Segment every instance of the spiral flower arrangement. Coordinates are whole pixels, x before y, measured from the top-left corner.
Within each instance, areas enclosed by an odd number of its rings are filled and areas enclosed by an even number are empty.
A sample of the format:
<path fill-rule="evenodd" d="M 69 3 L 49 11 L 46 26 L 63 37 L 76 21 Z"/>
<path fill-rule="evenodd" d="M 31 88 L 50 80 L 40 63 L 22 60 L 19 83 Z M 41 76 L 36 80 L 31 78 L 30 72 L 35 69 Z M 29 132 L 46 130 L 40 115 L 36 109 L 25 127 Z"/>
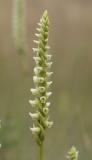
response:
<path fill-rule="evenodd" d="M 79 153 L 74 146 L 73 146 L 68 153 L 67 158 L 67 160 L 78 160 L 78 155 Z"/>
<path fill-rule="evenodd" d="M 35 36 L 39 39 L 33 41 L 37 44 L 37 48 L 33 48 L 34 53 L 35 51 L 35 55 L 33 58 L 35 61 L 36 65 L 34 69 L 34 74 L 33 79 L 35 86 L 35 88 L 32 88 L 31 91 L 35 98 L 34 100 L 29 100 L 29 102 L 34 109 L 35 107 L 35 113 L 28 112 L 30 113 L 28 114 L 32 117 L 33 121 L 33 127 L 31 128 L 30 129 L 35 136 L 36 138 L 37 144 L 41 146 L 43 141 L 44 141 L 44 133 L 46 128 L 51 128 L 53 124 L 53 122 L 49 121 L 49 110 L 50 102 L 48 102 L 48 99 L 52 93 L 53 92 L 49 92 L 48 90 L 52 83 L 49 79 L 51 76 L 53 72 L 50 72 L 50 69 L 52 64 L 51 59 L 52 55 L 48 54 L 48 48 L 49 50 L 48 41 L 48 34 L 49 24 L 49 20 L 48 15 L 46 10 L 43 14 L 42 18 L 40 19 L 40 23 L 38 23 L 39 27 L 40 28 L 37 28 L 38 33 L 35 34 Z"/>

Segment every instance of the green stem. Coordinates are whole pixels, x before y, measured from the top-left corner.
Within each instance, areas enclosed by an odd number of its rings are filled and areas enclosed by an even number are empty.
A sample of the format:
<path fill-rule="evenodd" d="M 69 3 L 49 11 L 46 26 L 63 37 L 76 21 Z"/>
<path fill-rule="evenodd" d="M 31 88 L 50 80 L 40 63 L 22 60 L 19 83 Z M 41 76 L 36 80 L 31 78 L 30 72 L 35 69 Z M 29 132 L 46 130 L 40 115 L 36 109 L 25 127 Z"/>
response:
<path fill-rule="evenodd" d="M 43 160 L 43 142 L 40 146 L 40 160 Z"/>

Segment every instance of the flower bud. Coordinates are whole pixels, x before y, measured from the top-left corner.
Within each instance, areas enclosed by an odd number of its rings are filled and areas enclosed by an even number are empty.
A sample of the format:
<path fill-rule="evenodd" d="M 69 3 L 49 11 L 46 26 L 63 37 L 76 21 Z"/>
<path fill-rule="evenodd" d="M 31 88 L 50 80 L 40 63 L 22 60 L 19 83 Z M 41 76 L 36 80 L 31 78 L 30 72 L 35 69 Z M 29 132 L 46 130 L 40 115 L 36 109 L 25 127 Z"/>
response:
<path fill-rule="evenodd" d="M 41 39 L 39 42 L 39 48 L 42 48 L 44 51 L 44 45 Z M 44 39 L 43 38 L 43 40 L 44 40 Z"/>
<path fill-rule="evenodd" d="M 44 53 L 44 52 L 43 48 L 39 48 L 39 52 L 42 56 Z"/>

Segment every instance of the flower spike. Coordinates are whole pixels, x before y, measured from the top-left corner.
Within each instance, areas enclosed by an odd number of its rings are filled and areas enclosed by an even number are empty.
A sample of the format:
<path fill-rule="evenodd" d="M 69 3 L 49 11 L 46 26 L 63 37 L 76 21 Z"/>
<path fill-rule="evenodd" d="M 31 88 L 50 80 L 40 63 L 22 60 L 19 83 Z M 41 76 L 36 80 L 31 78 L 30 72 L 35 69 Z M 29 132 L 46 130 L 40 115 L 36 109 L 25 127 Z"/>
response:
<path fill-rule="evenodd" d="M 67 155 L 67 160 L 78 160 L 78 157 L 79 153 L 74 146 L 70 149 L 70 150 Z"/>
<path fill-rule="evenodd" d="M 51 60 L 52 55 L 48 54 L 48 49 L 50 48 L 48 45 L 48 36 L 49 20 L 47 11 L 46 10 L 43 14 L 42 18 L 40 19 L 40 23 L 38 23 L 39 28 L 35 29 L 39 32 L 34 35 L 39 39 L 35 40 L 34 39 L 34 43 L 38 46 L 35 48 L 33 48 L 33 53 L 34 51 L 35 55 L 33 58 L 35 61 L 36 66 L 34 68 L 34 74 L 33 79 L 35 86 L 35 88 L 30 89 L 30 90 L 35 97 L 35 100 L 29 100 L 30 105 L 36 109 L 36 112 L 34 113 L 29 112 L 29 114 L 31 117 L 34 123 L 33 128 L 30 128 L 30 129 L 34 135 L 35 133 L 36 140 L 39 145 L 41 145 L 44 139 L 44 132 L 46 128 L 51 128 L 53 124 L 53 122 L 48 121 L 49 114 L 49 110 L 50 102 L 47 101 L 50 96 L 51 96 L 52 92 L 48 91 L 52 83 L 53 82 L 49 80 L 53 72 L 50 71 L 50 70 L 52 63 L 50 60 Z"/>

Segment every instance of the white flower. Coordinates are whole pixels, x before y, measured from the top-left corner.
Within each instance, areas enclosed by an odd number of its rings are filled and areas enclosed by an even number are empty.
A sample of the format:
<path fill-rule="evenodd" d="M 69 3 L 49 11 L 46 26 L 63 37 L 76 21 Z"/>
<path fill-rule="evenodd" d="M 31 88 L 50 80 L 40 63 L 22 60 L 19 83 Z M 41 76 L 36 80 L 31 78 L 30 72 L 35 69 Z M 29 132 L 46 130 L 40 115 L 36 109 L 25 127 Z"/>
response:
<path fill-rule="evenodd" d="M 46 94 L 47 100 L 52 94 L 52 92 L 47 92 Z"/>
<path fill-rule="evenodd" d="M 40 128 L 38 127 L 32 127 L 34 128 L 29 128 L 32 132 L 32 134 L 35 134 L 40 132 Z"/>
<path fill-rule="evenodd" d="M 33 80 L 35 84 L 42 83 L 44 83 L 45 79 L 46 78 L 41 77 L 33 76 Z"/>
<path fill-rule="evenodd" d="M 46 75 L 48 77 L 49 77 L 54 73 L 52 72 L 47 72 Z"/>
<path fill-rule="evenodd" d="M 51 103 L 49 102 L 47 102 L 46 105 L 46 107 L 49 107 Z"/>
<path fill-rule="evenodd" d="M 34 73 L 37 75 L 39 75 L 43 70 L 43 68 L 41 67 L 35 67 L 34 69 Z"/>
<path fill-rule="evenodd" d="M 53 124 L 53 122 L 46 121 L 45 124 L 48 128 L 51 128 Z"/>
<path fill-rule="evenodd" d="M 34 52 L 38 52 L 38 48 L 32 48 Z M 34 58 L 34 57 L 33 56 L 33 58 Z"/>
<path fill-rule="evenodd" d="M 47 88 L 49 88 L 53 82 L 51 81 L 49 82 L 47 82 Z"/>
<path fill-rule="evenodd" d="M 29 100 L 29 104 L 30 103 L 32 107 L 36 107 L 38 104 L 39 106 L 39 104 L 38 100 Z"/>
<path fill-rule="evenodd" d="M 38 95 L 39 93 L 39 92 L 38 88 L 34 89 L 30 89 L 30 91 L 31 91 L 33 95 Z"/>
<path fill-rule="evenodd" d="M 52 64 L 52 62 L 48 62 L 46 65 L 48 69 L 50 69 Z"/>
<path fill-rule="evenodd" d="M 48 62 L 49 60 L 50 62 L 52 55 L 49 54 L 48 56 L 48 53 L 46 56 Z"/>
<path fill-rule="evenodd" d="M 34 120 L 39 118 L 39 113 L 33 113 L 29 112 L 29 115 L 33 118 L 31 119 L 35 119 Z"/>

